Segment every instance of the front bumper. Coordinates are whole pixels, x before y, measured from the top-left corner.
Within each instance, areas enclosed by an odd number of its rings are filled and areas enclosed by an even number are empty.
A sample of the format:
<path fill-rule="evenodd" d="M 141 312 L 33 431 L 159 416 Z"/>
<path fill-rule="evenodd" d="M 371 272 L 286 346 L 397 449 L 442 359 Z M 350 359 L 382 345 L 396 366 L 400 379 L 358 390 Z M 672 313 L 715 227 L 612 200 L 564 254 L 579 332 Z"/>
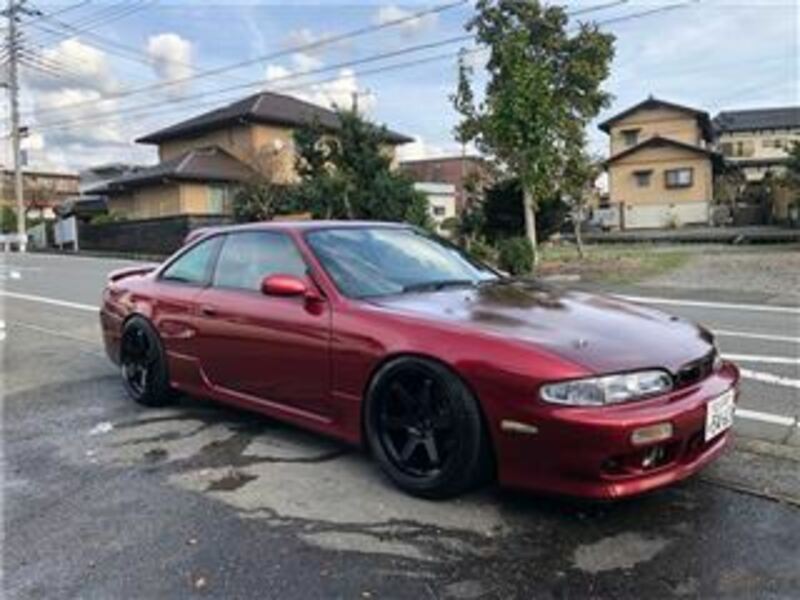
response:
<path fill-rule="evenodd" d="M 508 415 L 509 419 L 533 426 L 528 432 L 503 431 L 499 424 L 495 429 L 499 479 L 503 485 L 535 491 L 598 499 L 614 499 L 640 494 L 681 480 L 695 473 L 718 456 L 727 442 L 729 430 L 706 442 L 704 436 L 707 402 L 738 386 L 739 371 L 732 363 L 725 363 L 721 369 L 698 383 L 649 400 L 599 408 L 584 408 L 549 406 L 532 402 L 521 407 L 518 414 Z M 637 446 L 630 441 L 635 429 L 666 422 L 672 423 L 673 434 L 668 440 Z"/>

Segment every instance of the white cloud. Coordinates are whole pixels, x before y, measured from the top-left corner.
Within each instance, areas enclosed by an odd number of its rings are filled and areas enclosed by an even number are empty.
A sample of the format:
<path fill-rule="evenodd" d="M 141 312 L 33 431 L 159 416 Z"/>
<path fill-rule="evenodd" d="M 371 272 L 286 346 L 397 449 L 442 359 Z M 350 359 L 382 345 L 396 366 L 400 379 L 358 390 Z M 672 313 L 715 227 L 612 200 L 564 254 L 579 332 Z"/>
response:
<path fill-rule="evenodd" d="M 428 159 L 433 158 L 439 158 L 447 156 L 460 156 L 462 152 L 461 146 L 454 142 L 442 144 L 435 144 L 427 142 L 422 136 L 414 135 L 414 141 L 398 147 L 396 152 L 398 160 L 403 161 Z M 478 154 L 473 146 L 468 145 L 466 149 L 466 155 L 472 155 Z"/>
<path fill-rule="evenodd" d="M 111 92 L 117 89 L 117 82 L 112 72 L 106 55 L 103 51 L 83 43 L 77 38 L 71 38 L 62 41 L 55 46 L 42 50 L 41 56 L 44 63 L 51 66 L 54 73 L 46 73 L 36 70 L 29 69 L 25 71 L 25 81 L 28 85 L 37 90 L 53 90 L 68 86 L 74 88 L 85 88 L 102 92 Z"/>
<path fill-rule="evenodd" d="M 121 130 L 119 118 L 113 118 L 113 113 L 117 106 L 117 100 L 105 99 L 99 91 L 83 88 L 65 88 L 59 90 L 38 92 L 36 97 L 35 112 L 38 121 L 44 124 L 43 129 L 45 140 L 49 143 L 91 142 L 105 144 L 125 144 L 127 140 Z M 101 122 L 88 122 L 99 113 L 111 113 L 111 118 L 106 118 Z"/>
<path fill-rule="evenodd" d="M 327 32 L 319 33 L 315 33 L 309 28 L 292 29 L 285 37 L 284 44 L 287 49 L 291 49 L 302 48 L 302 52 L 313 55 L 317 55 L 326 51 L 344 50 L 350 48 L 351 44 L 351 39 L 341 39 L 334 41 L 326 41 L 337 36 L 337 34 Z M 308 46 L 318 44 L 318 47 L 305 48 Z"/>
<path fill-rule="evenodd" d="M 409 19 L 407 19 L 413 15 L 414 12 L 403 9 L 396 5 L 392 4 L 380 7 L 374 17 L 373 22 L 378 25 L 382 25 L 403 19 L 409 20 L 404 21 L 396 26 L 396 29 L 406 36 L 414 35 L 433 28 L 436 24 L 438 20 L 438 16 L 435 12 Z"/>
<path fill-rule="evenodd" d="M 192 62 L 192 43 L 175 33 L 163 33 L 149 37 L 146 48 L 147 53 L 154 63 L 153 68 L 160 79 L 165 82 L 179 82 L 165 88 L 168 95 L 172 97 L 179 97 L 186 93 L 190 86 L 190 82 L 183 80 L 191 75 L 193 71 Z"/>
<path fill-rule="evenodd" d="M 293 55 L 293 62 L 303 66 L 290 69 L 281 65 L 269 64 L 266 69 L 265 76 L 268 90 L 287 94 L 321 106 L 330 108 L 337 107 L 349 108 L 352 104 L 354 92 L 358 94 L 358 106 L 360 111 L 368 112 L 374 109 L 376 99 L 374 95 L 361 89 L 355 73 L 352 69 L 346 68 L 341 69 L 335 77 L 327 81 L 316 83 L 305 83 L 302 78 L 302 74 L 310 69 L 307 67 L 320 68 L 324 63 L 313 58 L 296 60 L 297 55 Z"/>
<path fill-rule="evenodd" d="M 279 65 L 275 65 L 271 64 L 266 67 L 265 76 L 267 82 L 270 82 L 283 79 L 291 75 L 291 71 L 285 67 Z"/>
<path fill-rule="evenodd" d="M 292 61 L 298 72 L 306 72 L 318 69 L 323 65 L 323 61 L 316 57 L 306 53 L 299 52 L 292 55 Z"/>

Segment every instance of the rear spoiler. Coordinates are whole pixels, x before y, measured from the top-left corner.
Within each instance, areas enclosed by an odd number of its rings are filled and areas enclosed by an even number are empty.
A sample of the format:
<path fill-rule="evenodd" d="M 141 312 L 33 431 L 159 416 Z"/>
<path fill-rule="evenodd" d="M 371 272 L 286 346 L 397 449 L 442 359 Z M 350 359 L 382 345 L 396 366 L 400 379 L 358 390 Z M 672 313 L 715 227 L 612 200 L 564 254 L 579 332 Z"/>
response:
<path fill-rule="evenodd" d="M 132 267 L 128 267 L 112 271 L 108 275 L 108 282 L 111 283 L 116 282 L 125 278 L 138 275 L 144 275 L 153 271 L 159 266 L 157 263 L 150 263 Z"/>

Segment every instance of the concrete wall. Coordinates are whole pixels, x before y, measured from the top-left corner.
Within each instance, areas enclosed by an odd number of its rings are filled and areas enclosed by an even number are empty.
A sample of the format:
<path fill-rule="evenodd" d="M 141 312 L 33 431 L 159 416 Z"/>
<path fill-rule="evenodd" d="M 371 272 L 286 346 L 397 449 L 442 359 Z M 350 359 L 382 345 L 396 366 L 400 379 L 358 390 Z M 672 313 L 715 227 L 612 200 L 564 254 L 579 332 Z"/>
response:
<path fill-rule="evenodd" d="M 230 217 L 178 215 L 137 221 L 100 224 L 78 224 L 79 245 L 82 250 L 145 254 L 166 256 L 178 249 L 190 231 L 197 228 L 231 223 Z"/>
<path fill-rule="evenodd" d="M 625 142 L 623 131 L 627 130 L 638 129 L 638 143 L 657 135 L 690 144 L 699 146 L 703 144 L 702 132 L 696 118 L 682 111 L 662 107 L 654 109 L 642 109 L 613 124 L 610 130 L 610 155 L 613 156 L 630 147 Z"/>

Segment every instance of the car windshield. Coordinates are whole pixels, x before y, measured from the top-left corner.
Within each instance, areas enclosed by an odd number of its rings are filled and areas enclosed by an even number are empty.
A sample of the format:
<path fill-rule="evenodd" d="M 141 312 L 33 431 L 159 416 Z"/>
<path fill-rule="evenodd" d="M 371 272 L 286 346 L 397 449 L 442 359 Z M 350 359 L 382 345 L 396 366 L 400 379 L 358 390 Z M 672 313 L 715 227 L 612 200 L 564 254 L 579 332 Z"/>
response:
<path fill-rule="evenodd" d="M 469 257 L 457 248 L 415 229 L 379 227 L 354 228 L 334 228 L 310 232 L 306 237 L 309 245 L 343 294 L 357 298 L 444 289 L 449 287 L 472 286 L 499 278 L 495 272 Z"/>

